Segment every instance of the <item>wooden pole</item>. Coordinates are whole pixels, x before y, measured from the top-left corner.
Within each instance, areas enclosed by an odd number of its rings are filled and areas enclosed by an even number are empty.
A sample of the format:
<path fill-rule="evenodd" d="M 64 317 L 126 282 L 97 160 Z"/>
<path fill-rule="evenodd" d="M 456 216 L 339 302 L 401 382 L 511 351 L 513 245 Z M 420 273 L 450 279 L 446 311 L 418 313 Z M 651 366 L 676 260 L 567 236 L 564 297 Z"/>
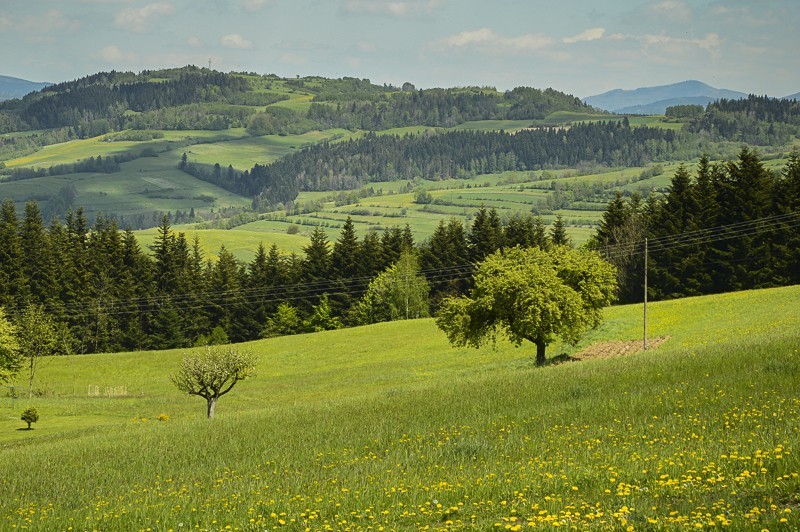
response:
<path fill-rule="evenodd" d="M 644 270 L 644 294 L 643 317 L 643 348 L 646 352 L 647 348 L 647 300 L 648 282 L 647 278 L 648 262 L 648 241 L 645 237 Z"/>

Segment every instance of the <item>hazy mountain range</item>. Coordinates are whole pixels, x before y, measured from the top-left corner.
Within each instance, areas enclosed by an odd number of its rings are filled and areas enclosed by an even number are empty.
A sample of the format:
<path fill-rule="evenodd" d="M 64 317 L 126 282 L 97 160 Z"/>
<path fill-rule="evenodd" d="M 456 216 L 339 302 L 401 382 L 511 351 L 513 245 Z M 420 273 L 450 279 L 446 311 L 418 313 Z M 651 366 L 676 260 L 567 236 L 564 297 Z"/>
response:
<path fill-rule="evenodd" d="M 27 80 L 6 76 L 0 75 L 0 101 L 9 99 L 20 98 L 31 92 L 40 90 L 45 87 L 51 85 L 51 83 L 43 82 L 32 82 Z"/>
<path fill-rule="evenodd" d="M 587 97 L 582 100 L 594 107 L 618 113 L 643 114 L 663 114 L 666 107 L 676 105 L 697 104 L 704 105 L 721 98 L 734 99 L 747 98 L 746 93 L 725 89 L 718 89 L 696 80 L 690 80 L 668 85 L 639 88 L 632 90 L 615 89 L 601 94 Z"/>

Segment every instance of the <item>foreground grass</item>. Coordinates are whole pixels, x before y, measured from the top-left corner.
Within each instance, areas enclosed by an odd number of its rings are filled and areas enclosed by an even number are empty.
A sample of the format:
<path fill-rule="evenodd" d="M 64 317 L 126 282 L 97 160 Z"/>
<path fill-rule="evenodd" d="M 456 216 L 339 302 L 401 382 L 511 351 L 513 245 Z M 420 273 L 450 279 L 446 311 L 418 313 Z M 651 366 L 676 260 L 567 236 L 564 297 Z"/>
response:
<path fill-rule="evenodd" d="M 535 367 L 529 353 L 500 342 L 495 350 L 451 350 L 430 319 L 250 343 L 260 357 L 258 378 L 244 382 L 220 402 L 218 420 L 204 420 L 202 400 L 180 397 L 166 379 L 181 357 L 179 351 L 58 358 L 45 365 L 38 384 L 46 394 L 35 401 L 43 417 L 34 431 L 20 431 L 6 418 L 0 424 L 4 447 L 0 454 L 0 528 L 57 529 L 225 529 L 260 530 L 284 527 L 291 530 L 516 529 L 533 526 L 620 530 L 729 526 L 735 529 L 792 530 L 800 524 L 800 449 L 800 286 L 652 304 L 649 309 L 651 335 L 671 337 L 659 349 L 623 357 Z M 606 324 L 583 342 L 637 338 L 641 329 L 641 306 L 609 308 Z M 127 397 L 88 398 L 86 386 L 127 386 Z M 161 412 L 171 416 L 167 422 L 153 420 Z M 551 356 L 571 349 L 554 345 Z"/>

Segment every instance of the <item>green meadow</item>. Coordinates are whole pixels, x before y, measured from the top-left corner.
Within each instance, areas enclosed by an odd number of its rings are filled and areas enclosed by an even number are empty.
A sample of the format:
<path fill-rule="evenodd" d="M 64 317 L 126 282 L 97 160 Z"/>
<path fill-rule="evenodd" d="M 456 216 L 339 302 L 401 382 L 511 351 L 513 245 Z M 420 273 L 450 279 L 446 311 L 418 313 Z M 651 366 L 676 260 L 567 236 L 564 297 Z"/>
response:
<path fill-rule="evenodd" d="M 665 339 L 660 346 L 641 351 L 642 305 L 607 308 L 605 323 L 576 346 L 550 345 L 551 364 L 535 367 L 531 345 L 516 348 L 501 339 L 486 349 L 452 349 L 430 319 L 257 341 L 239 346 L 258 355 L 257 376 L 242 382 L 219 402 L 217 419 L 206 420 L 203 400 L 182 395 L 168 382 L 184 351 L 147 352 L 61 357 L 45 360 L 36 376 L 34 398 L 3 399 L 0 409 L 0 528 L 7 530 L 267 530 L 518 530 L 531 527 L 601 530 L 651 530 L 723 527 L 738 530 L 797 530 L 800 516 L 800 286 L 653 303 L 648 308 L 650 340 Z M 18 418 L 28 404 L 38 407 L 41 417 L 30 432 Z"/>

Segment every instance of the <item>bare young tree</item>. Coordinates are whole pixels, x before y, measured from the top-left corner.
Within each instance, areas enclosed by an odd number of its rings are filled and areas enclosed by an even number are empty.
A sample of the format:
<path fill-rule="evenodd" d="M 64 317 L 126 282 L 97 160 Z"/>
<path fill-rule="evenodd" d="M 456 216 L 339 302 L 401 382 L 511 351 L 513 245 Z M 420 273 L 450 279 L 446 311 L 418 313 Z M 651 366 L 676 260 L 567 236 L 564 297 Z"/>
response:
<path fill-rule="evenodd" d="M 202 351 L 192 354 L 188 354 L 184 357 L 180 370 L 170 378 L 178 389 L 190 395 L 197 395 L 207 400 L 207 415 L 209 419 L 214 417 L 216 405 L 219 398 L 232 390 L 236 383 L 254 374 L 255 364 L 255 357 L 250 351 L 241 351 L 230 345 L 224 346 L 208 346 Z"/>

